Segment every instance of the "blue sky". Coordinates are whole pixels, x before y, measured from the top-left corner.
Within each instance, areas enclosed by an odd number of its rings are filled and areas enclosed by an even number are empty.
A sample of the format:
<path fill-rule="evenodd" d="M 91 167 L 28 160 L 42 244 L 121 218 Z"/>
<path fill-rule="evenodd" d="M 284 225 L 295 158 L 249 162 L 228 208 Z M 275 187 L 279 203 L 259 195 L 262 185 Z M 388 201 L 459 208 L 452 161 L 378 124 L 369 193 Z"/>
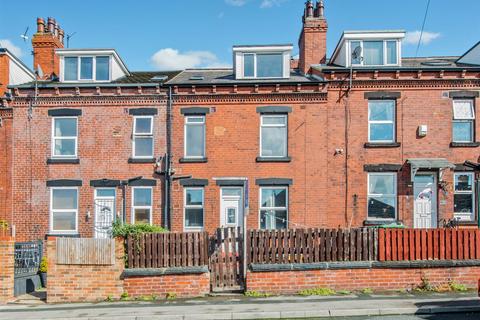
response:
<path fill-rule="evenodd" d="M 57 0 L 40 1 L 36 0 L 8 1 L 1 0 L 2 8 L 0 12 L 0 43 L 12 49 L 31 67 L 30 42 L 24 43 L 20 36 L 28 25 L 30 36 L 36 29 L 36 16 L 46 17 L 54 16 L 67 33 L 76 32 L 70 43 L 71 48 L 116 48 L 130 70 L 176 69 L 181 67 L 222 66 L 231 64 L 231 46 L 235 44 L 257 44 L 292 43 L 296 45 L 301 27 L 301 18 L 305 0 L 138 0 L 134 1 L 86 0 L 77 1 Z M 330 55 L 343 30 L 362 29 L 402 29 L 411 32 L 404 44 L 404 56 L 415 56 L 416 41 L 422 22 L 427 0 L 325 0 L 329 29 L 327 47 Z M 460 55 L 480 40 L 480 25 L 477 21 L 480 10 L 480 0 L 432 0 L 425 30 L 425 40 L 420 49 L 419 56 L 438 55 Z"/>

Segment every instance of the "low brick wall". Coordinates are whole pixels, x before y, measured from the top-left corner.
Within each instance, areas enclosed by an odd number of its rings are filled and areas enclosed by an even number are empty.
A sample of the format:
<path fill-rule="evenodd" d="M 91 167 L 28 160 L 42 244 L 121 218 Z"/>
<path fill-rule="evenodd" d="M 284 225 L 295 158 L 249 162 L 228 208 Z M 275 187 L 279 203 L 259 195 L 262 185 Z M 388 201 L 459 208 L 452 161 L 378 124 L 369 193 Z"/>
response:
<path fill-rule="evenodd" d="M 180 268 L 158 269 L 138 269 L 126 270 L 124 277 L 124 289 L 128 296 L 132 298 L 144 296 L 149 296 L 153 295 L 161 299 L 167 297 L 167 295 L 173 295 L 180 298 L 206 296 L 210 291 L 210 275 L 207 267 L 196 267 L 194 268 Z"/>
<path fill-rule="evenodd" d="M 323 288 L 330 288 L 336 290 L 360 290 L 366 288 L 381 291 L 411 289 L 416 287 L 422 283 L 422 277 L 427 278 L 431 285 L 436 286 L 447 284 L 451 281 L 464 285 L 470 288 L 477 288 L 480 275 L 480 261 L 454 266 L 429 266 L 425 264 L 420 266 L 410 265 L 391 267 L 386 266 L 365 267 L 342 268 L 338 264 L 331 268 L 320 268 L 295 266 L 291 268 L 297 270 L 275 270 L 274 265 L 270 268 L 254 268 L 247 273 L 247 290 L 265 293 L 282 294 L 295 294 L 304 289 Z"/>
<path fill-rule="evenodd" d="M 14 297 L 14 261 L 15 239 L 11 237 L 0 237 L 0 304 L 6 303 L 12 301 Z"/>

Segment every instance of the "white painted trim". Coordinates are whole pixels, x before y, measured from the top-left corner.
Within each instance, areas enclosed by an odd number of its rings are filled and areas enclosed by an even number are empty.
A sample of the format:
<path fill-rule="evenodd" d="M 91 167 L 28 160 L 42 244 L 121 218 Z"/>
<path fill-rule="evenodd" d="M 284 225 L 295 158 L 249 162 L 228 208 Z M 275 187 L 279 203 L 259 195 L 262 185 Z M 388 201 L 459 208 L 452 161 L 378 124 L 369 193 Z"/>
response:
<path fill-rule="evenodd" d="M 183 227 L 185 232 L 203 231 L 205 226 L 205 188 L 203 187 L 190 187 L 186 186 L 185 188 L 184 186 L 183 205 Z M 203 218 L 202 216 L 203 226 L 201 227 L 192 227 L 186 226 L 186 212 L 187 206 L 186 202 L 187 190 L 201 190 L 202 192 L 202 205 L 188 205 L 188 208 L 197 209 L 201 208 L 202 210 Z"/>
<path fill-rule="evenodd" d="M 397 112 L 396 100 L 375 100 L 373 99 L 368 101 L 368 113 L 367 117 L 368 125 L 368 142 L 377 143 L 392 143 L 396 142 L 396 110 Z M 370 103 L 375 102 L 375 101 L 386 102 L 393 102 L 394 109 L 393 112 L 393 120 L 370 120 Z M 371 133 L 371 124 L 392 124 L 393 130 L 392 140 L 372 140 L 370 135 Z"/>
<path fill-rule="evenodd" d="M 184 158 L 189 159 L 202 159 L 206 157 L 206 116 L 204 115 L 186 115 L 184 121 Z M 197 156 L 187 155 L 187 127 L 190 126 L 203 126 L 203 154 L 199 156 Z M 190 122 L 188 121 L 192 118 L 198 118 L 204 120 L 201 122 Z"/>
<path fill-rule="evenodd" d="M 149 224 L 152 225 L 153 207 L 153 187 L 143 186 L 136 186 L 131 188 L 131 224 L 135 224 L 135 209 L 149 209 Z M 134 198 L 135 192 L 133 191 L 138 189 L 149 189 L 150 191 L 150 206 L 135 206 L 134 203 Z"/>
<path fill-rule="evenodd" d="M 78 117 L 74 116 L 60 116 L 56 117 L 52 117 L 51 128 L 51 158 L 62 159 L 74 159 L 78 158 L 78 137 L 79 133 L 78 126 Z M 58 119 L 75 119 L 76 121 L 76 130 L 77 136 L 55 137 L 55 121 Z M 73 155 L 56 155 L 55 152 L 55 140 L 58 140 L 56 139 L 61 140 L 74 139 L 75 141 L 75 154 Z"/>
<path fill-rule="evenodd" d="M 271 115 L 261 115 L 260 124 L 260 135 L 259 140 L 260 152 L 259 152 L 261 157 L 282 158 L 289 156 L 288 155 L 288 115 L 282 114 L 273 114 Z M 285 154 L 283 155 L 278 156 L 266 155 L 263 154 L 262 139 L 263 131 L 264 128 L 271 128 L 269 127 L 278 128 L 285 128 L 284 146 Z M 283 117 L 285 120 L 285 124 L 263 124 L 264 118 L 271 118 L 274 117 Z"/>
<path fill-rule="evenodd" d="M 286 227 L 288 230 L 290 224 L 289 217 L 289 187 L 287 186 L 268 186 L 262 187 L 262 185 L 259 189 L 258 204 L 258 228 L 261 229 L 261 213 L 262 209 L 267 210 L 274 210 L 276 209 L 281 210 L 285 209 L 286 211 Z M 286 206 L 284 207 L 262 207 L 262 190 L 264 190 L 265 189 L 282 189 L 286 190 Z M 276 221 L 275 224 L 276 226 Z"/>
<path fill-rule="evenodd" d="M 154 132 L 154 117 L 152 116 L 134 116 L 133 123 L 132 144 L 132 158 L 139 159 L 149 159 L 154 157 L 155 143 L 153 132 Z M 135 153 L 135 146 L 136 140 L 137 138 L 141 139 L 150 138 L 152 139 L 152 144 L 151 155 L 143 156 L 137 156 Z M 137 119 L 148 119 L 146 118 L 150 119 L 151 126 L 150 127 L 150 132 L 146 133 L 136 133 L 136 123 Z"/>
<path fill-rule="evenodd" d="M 467 221 L 471 222 L 476 221 L 476 199 L 475 180 L 475 176 L 474 172 L 463 172 L 457 171 L 459 172 L 454 172 L 454 176 L 453 191 L 455 197 L 455 194 L 466 194 L 471 195 L 472 199 L 472 210 L 473 212 L 464 213 L 460 212 L 455 212 L 455 207 L 453 209 L 454 217 L 459 216 L 464 216 L 468 213 L 470 215 L 471 219 L 467 220 L 461 220 L 463 221 Z M 459 175 L 466 175 L 470 176 L 470 180 L 472 185 L 472 190 L 470 191 L 465 191 L 459 190 L 458 192 L 455 188 L 458 174 Z M 455 201 L 454 204 L 455 205 Z"/>
<path fill-rule="evenodd" d="M 79 205 L 79 187 L 50 187 L 50 194 L 49 217 L 49 232 L 55 234 L 78 234 L 78 227 Z M 76 209 L 53 209 L 53 190 L 75 190 L 77 194 L 76 193 L 76 198 L 77 202 L 76 205 Z M 75 211 L 75 230 L 53 230 L 53 218 L 54 212 L 71 212 Z"/>
<path fill-rule="evenodd" d="M 220 186 L 220 225 L 223 227 L 230 227 L 243 226 L 244 219 L 243 214 L 244 216 L 243 203 L 244 203 L 243 199 L 244 187 L 232 186 Z M 238 205 L 236 218 L 236 222 L 233 224 L 229 224 L 226 219 L 224 212 L 225 206 L 224 208 L 223 201 L 227 201 L 229 200 L 234 201 L 238 201 Z M 240 190 L 240 195 L 236 196 L 225 196 L 223 191 L 227 189 L 233 189 Z"/>

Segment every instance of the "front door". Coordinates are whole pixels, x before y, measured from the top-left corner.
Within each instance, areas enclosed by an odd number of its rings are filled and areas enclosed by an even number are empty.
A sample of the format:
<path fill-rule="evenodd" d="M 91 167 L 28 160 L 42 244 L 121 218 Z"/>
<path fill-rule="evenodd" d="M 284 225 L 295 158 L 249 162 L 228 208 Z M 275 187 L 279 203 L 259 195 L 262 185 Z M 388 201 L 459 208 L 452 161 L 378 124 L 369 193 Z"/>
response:
<path fill-rule="evenodd" d="M 243 223 L 244 217 L 243 218 L 242 193 L 242 187 L 226 187 L 221 189 L 221 196 L 220 217 L 220 221 L 221 227 L 243 227 Z"/>
<path fill-rule="evenodd" d="M 437 228 L 437 186 L 436 175 L 432 173 L 417 173 L 414 178 L 414 228 Z"/>
<path fill-rule="evenodd" d="M 112 226 L 115 216 L 115 188 L 102 188 L 95 190 L 95 221 L 94 225 L 95 235 L 96 238 L 111 238 Z"/>

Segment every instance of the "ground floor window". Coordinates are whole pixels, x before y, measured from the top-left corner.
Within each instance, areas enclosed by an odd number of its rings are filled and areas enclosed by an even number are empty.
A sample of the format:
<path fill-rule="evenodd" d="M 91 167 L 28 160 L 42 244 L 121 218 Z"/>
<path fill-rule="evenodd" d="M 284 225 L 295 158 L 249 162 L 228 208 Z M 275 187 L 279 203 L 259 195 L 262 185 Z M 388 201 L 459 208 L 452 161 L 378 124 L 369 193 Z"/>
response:
<path fill-rule="evenodd" d="M 260 190 L 260 229 L 283 229 L 287 228 L 288 222 L 288 187 L 262 187 Z"/>
<path fill-rule="evenodd" d="M 392 220 L 396 219 L 397 205 L 397 178 L 396 173 L 369 173 L 368 178 L 368 219 L 373 220 Z"/>
<path fill-rule="evenodd" d="M 152 224 L 152 188 L 148 187 L 133 187 L 132 206 L 132 223 L 141 224 Z"/>
<path fill-rule="evenodd" d="M 78 229 L 77 227 L 78 205 L 78 188 L 68 188 L 51 188 L 51 202 L 50 225 L 50 230 L 54 233 L 76 233 Z"/>
<path fill-rule="evenodd" d="M 184 225 L 185 229 L 200 229 L 204 227 L 204 188 L 185 188 L 184 193 Z"/>
<path fill-rule="evenodd" d="M 473 172 L 456 172 L 454 175 L 454 217 L 462 221 L 475 221 L 475 209 L 474 205 L 475 201 L 474 194 L 474 176 Z"/>

